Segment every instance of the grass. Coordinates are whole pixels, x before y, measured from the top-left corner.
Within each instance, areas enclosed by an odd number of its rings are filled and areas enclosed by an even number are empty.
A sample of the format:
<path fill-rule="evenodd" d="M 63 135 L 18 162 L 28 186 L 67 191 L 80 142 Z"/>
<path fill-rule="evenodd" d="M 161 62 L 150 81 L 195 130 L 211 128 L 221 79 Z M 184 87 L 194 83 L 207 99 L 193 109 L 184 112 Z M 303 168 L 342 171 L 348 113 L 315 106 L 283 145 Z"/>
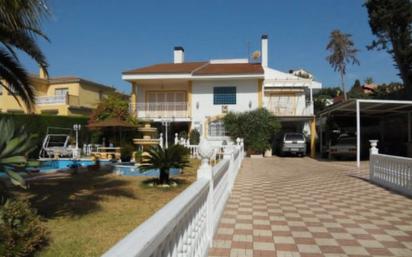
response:
<path fill-rule="evenodd" d="M 192 167 L 184 169 L 184 173 L 176 177 L 180 183 L 178 187 L 165 188 L 149 187 L 143 183 L 149 178 L 141 177 L 124 177 L 101 171 L 83 173 L 71 176 L 44 179 L 32 181 L 29 190 L 25 191 L 19 190 L 13 193 L 18 197 L 28 198 L 33 206 L 43 218 L 50 233 L 50 240 L 49 245 L 38 253 L 35 257 L 89 257 L 100 256 L 118 241 L 140 224 L 182 191 L 196 179 L 196 171 L 199 165 L 199 160 L 192 160 Z"/>

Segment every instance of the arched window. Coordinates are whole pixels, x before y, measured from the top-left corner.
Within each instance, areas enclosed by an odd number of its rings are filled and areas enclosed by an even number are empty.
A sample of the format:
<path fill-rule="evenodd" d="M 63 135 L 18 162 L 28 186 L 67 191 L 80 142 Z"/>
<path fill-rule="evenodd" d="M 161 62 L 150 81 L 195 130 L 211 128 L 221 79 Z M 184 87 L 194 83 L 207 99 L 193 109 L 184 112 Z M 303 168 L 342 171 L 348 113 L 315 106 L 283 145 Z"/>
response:
<path fill-rule="evenodd" d="M 224 122 L 221 120 L 215 120 L 217 121 L 213 121 L 209 122 L 208 127 L 208 135 L 212 137 L 222 137 L 226 136 L 226 134 L 224 126 Z"/>

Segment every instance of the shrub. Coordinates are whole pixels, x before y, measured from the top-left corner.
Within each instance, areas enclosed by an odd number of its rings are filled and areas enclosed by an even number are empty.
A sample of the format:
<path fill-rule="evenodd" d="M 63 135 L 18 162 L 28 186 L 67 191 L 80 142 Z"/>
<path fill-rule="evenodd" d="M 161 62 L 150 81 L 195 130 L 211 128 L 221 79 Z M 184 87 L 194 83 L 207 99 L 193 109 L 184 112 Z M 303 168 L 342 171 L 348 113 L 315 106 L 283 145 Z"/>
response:
<path fill-rule="evenodd" d="M 121 158 L 122 162 L 129 162 L 132 157 L 133 153 L 136 149 L 133 145 L 129 144 L 125 144 L 121 146 Z"/>
<path fill-rule="evenodd" d="M 38 250 L 47 243 L 48 234 L 45 227 L 41 222 L 39 217 L 33 209 L 31 209 L 27 201 L 15 200 L 8 200 L 4 205 L 0 206 L 0 256 L 9 257 L 22 257 L 31 256 Z"/>
<path fill-rule="evenodd" d="M 186 140 L 188 137 L 188 133 L 187 132 L 183 130 L 184 131 L 180 131 L 178 135 L 179 141 L 182 137 L 183 138 Z"/>
<path fill-rule="evenodd" d="M 198 145 L 200 141 L 200 134 L 198 130 L 196 129 L 192 129 L 190 132 L 189 136 L 189 140 L 191 145 Z"/>
<path fill-rule="evenodd" d="M 229 112 L 224 118 L 224 123 L 225 129 L 229 136 L 234 140 L 239 137 L 244 139 L 245 149 L 250 154 L 262 154 L 266 150 L 270 149 L 272 140 L 275 135 L 280 129 L 280 124 L 278 120 L 274 115 L 264 108 L 254 110 L 241 113 Z"/>
<path fill-rule="evenodd" d="M 156 169 L 160 170 L 159 171 L 159 184 L 169 184 L 169 178 L 170 174 L 169 172 L 170 168 L 177 168 L 182 169 L 190 165 L 189 157 L 189 153 L 188 149 L 181 145 L 174 144 L 168 148 L 162 148 L 159 146 L 154 146 L 148 150 L 148 155 L 144 156 L 142 161 L 142 165 L 139 167 L 141 171 Z"/>

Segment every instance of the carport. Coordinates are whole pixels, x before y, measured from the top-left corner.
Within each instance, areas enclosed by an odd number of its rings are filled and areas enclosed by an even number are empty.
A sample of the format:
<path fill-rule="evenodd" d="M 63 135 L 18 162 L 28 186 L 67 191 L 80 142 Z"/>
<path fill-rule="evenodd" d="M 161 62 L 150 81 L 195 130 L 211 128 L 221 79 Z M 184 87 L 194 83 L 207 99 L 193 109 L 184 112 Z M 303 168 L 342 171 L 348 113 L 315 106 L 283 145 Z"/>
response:
<path fill-rule="evenodd" d="M 332 105 L 321 111 L 318 115 L 320 122 L 319 121 L 320 133 L 320 153 L 323 154 L 323 124 L 322 120 L 333 113 L 342 116 L 356 116 L 356 143 L 357 141 L 356 156 L 357 166 L 360 167 L 361 139 L 361 133 L 362 117 L 366 116 L 383 118 L 383 117 L 400 114 L 404 114 L 407 115 L 407 122 L 408 126 L 407 130 L 408 136 L 408 142 L 412 141 L 412 101 L 388 100 L 357 99 L 356 99 L 349 100 Z"/>

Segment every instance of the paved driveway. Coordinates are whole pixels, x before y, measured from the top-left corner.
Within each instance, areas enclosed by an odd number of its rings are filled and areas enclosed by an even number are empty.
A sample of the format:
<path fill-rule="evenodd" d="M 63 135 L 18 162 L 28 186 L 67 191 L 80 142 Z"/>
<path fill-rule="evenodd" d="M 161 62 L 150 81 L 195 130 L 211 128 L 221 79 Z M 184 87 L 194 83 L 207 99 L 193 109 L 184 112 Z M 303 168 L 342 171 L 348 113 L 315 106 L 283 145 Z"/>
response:
<path fill-rule="evenodd" d="M 214 240 L 214 248 L 209 250 L 209 256 L 312 256 L 412 256 L 412 199 L 391 192 L 350 175 L 367 175 L 366 171 L 358 173 L 355 168 L 332 162 L 322 162 L 306 158 L 274 158 L 267 159 L 245 159 L 231 196 L 227 204 Z"/>

